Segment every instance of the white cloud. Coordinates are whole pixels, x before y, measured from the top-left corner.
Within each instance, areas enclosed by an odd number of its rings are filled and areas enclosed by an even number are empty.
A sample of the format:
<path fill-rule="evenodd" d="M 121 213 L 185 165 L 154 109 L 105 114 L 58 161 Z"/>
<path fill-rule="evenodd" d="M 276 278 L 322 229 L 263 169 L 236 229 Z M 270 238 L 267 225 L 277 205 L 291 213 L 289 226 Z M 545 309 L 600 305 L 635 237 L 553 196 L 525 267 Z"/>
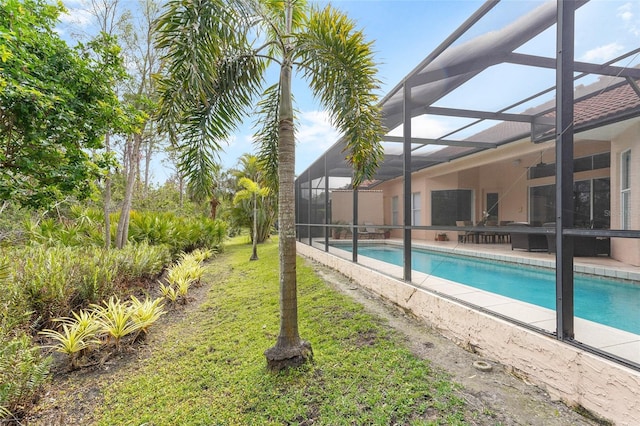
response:
<path fill-rule="evenodd" d="M 640 12 L 640 4 L 637 2 L 628 2 L 621 6 L 617 10 L 617 15 L 623 22 L 623 26 L 628 32 L 634 36 L 640 36 L 640 20 L 638 16 Z"/>
<path fill-rule="evenodd" d="M 325 111 L 306 111 L 297 115 L 298 121 L 296 125 L 296 138 L 299 149 L 311 150 L 315 152 L 323 152 L 340 138 L 340 133 L 330 124 L 329 114 Z"/>
<path fill-rule="evenodd" d="M 413 137 L 424 138 L 438 138 L 450 132 L 453 128 L 446 120 L 445 118 L 438 119 L 424 115 L 421 115 L 413 118 L 411 122 L 412 132 Z M 402 136 L 403 132 L 402 125 L 401 125 L 387 133 L 391 136 Z"/>
<path fill-rule="evenodd" d="M 89 27 L 93 23 L 94 17 L 87 9 L 83 8 L 72 8 L 67 5 L 67 13 L 61 15 L 60 20 L 63 24 L 68 25 L 73 25 L 74 27 L 85 28 Z"/>
<path fill-rule="evenodd" d="M 620 6 L 617 10 L 617 16 L 621 18 L 623 21 L 627 21 L 627 22 L 632 20 L 634 15 L 633 12 L 633 6 L 630 2 Z"/>
<path fill-rule="evenodd" d="M 624 46 L 616 42 L 605 45 L 597 47 L 588 51 L 583 55 L 580 58 L 581 61 L 590 62 L 605 62 L 609 60 L 614 58 L 624 51 Z"/>

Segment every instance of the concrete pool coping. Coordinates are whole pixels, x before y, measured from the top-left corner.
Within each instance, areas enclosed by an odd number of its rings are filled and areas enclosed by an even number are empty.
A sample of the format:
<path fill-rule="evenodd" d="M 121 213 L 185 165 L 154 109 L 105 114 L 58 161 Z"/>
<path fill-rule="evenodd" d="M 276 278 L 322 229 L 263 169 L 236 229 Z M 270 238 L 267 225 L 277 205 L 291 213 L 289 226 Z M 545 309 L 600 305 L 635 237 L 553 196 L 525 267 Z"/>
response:
<path fill-rule="evenodd" d="M 532 327 L 550 332 L 555 331 L 555 315 L 554 311 L 487 292 L 440 278 L 413 271 L 412 284 L 393 277 L 402 277 L 402 267 L 360 256 L 357 264 L 352 262 L 350 252 L 331 247 L 328 254 L 319 243 L 315 248 L 298 242 L 298 252 L 336 269 L 366 288 L 410 311 L 449 338 L 466 347 L 473 347 L 485 356 L 525 373 L 526 377 L 562 399 L 569 405 L 579 405 L 619 424 L 640 424 L 640 372 L 553 338 L 518 325 L 486 312 L 491 311 Z M 640 364 L 640 336 L 576 317 L 575 324 L 576 340 L 592 347 Z M 529 261 L 516 262 L 537 266 L 553 266 L 553 261 L 530 256 Z M 605 265 L 587 265 L 587 269 L 604 276 Z M 508 254 L 493 253 L 497 261 Z M 462 254 L 465 249 L 455 246 L 455 253 Z M 451 247 L 439 246 L 443 250 Z M 519 257 L 520 251 L 512 256 Z"/>

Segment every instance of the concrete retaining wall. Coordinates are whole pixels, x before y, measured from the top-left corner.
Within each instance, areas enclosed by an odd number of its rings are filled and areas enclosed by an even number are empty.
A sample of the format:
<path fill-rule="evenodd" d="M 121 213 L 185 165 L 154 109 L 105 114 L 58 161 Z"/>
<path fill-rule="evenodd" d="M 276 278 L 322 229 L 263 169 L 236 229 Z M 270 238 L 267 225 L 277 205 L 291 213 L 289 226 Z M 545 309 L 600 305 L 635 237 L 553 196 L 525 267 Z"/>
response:
<path fill-rule="evenodd" d="M 561 399 L 569 406 L 581 406 L 599 416 L 612 421 L 619 425 L 640 425 L 640 372 L 636 371 L 535 332 L 468 307 L 336 256 L 298 242 L 298 253 L 328 266 L 351 278 L 355 282 L 397 305 L 410 311 L 446 337 L 465 347 L 472 347 L 480 354 L 515 370 L 529 381 L 541 387 L 553 396 Z"/>

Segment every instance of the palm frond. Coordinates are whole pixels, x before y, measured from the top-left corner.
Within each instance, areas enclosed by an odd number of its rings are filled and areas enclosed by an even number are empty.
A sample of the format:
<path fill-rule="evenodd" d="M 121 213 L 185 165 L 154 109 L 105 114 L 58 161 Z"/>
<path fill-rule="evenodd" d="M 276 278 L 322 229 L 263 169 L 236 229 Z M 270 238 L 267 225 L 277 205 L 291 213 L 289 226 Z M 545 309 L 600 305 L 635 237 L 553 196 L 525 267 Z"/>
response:
<path fill-rule="evenodd" d="M 279 84 L 275 84 L 266 89 L 261 100 L 258 102 L 256 110 L 257 120 L 255 126 L 258 129 L 254 135 L 254 143 L 257 148 L 259 161 L 265 173 L 265 180 L 269 187 L 276 193 L 278 189 L 278 152 L 279 130 L 279 115 L 280 95 Z"/>
<path fill-rule="evenodd" d="M 379 88 L 371 43 L 366 42 L 362 32 L 356 30 L 353 22 L 345 15 L 329 6 L 321 10 L 311 10 L 305 31 L 297 34 L 297 53 L 304 76 L 308 81 L 314 94 L 330 112 L 332 123 L 345 135 L 347 147 L 346 159 L 355 168 L 354 187 L 364 180 L 372 177 L 383 157 L 383 151 L 380 141 L 383 132 L 376 92 Z"/>
<path fill-rule="evenodd" d="M 168 2 L 164 13 L 157 22 L 158 36 L 157 46 L 166 52 L 162 59 L 166 65 L 166 75 L 158 79 L 158 87 L 160 92 L 158 113 L 161 129 L 169 133 L 180 154 L 179 171 L 190 181 L 194 192 L 207 197 L 212 192 L 217 154 L 249 110 L 263 83 L 265 60 L 256 56 L 247 37 L 254 23 L 251 18 L 250 1 L 197 0 L 192 2 L 172 1 Z M 243 7 L 232 7 L 237 3 Z"/>

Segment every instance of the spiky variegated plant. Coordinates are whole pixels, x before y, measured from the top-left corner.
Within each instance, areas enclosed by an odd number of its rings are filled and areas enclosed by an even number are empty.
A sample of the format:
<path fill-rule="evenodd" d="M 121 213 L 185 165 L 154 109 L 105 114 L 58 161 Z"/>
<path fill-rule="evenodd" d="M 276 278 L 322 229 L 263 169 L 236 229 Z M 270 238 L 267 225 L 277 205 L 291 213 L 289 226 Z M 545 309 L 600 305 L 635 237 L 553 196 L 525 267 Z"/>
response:
<path fill-rule="evenodd" d="M 132 295 L 130 299 L 131 319 L 137 326 L 139 330 L 146 335 L 149 327 L 162 316 L 166 312 L 163 310 L 164 306 L 162 303 L 163 298 L 150 299 L 146 298 L 142 301 L 141 301 Z"/>
<path fill-rule="evenodd" d="M 303 363 L 312 356 L 311 345 L 301 339 L 298 332 L 294 200 L 295 137 L 291 81 L 294 67 L 305 78 L 314 94 L 328 111 L 334 125 L 344 134 L 347 161 L 354 167 L 354 186 L 372 175 L 382 158 L 380 115 L 375 92 L 378 84 L 371 46 L 346 16 L 330 6 L 320 10 L 309 6 L 305 0 L 170 0 L 158 22 L 158 48 L 165 50 L 166 75 L 160 81 L 161 98 L 159 112 L 165 129 L 169 131 L 180 152 L 180 167 L 196 191 L 208 193 L 212 190 L 216 156 L 222 141 L 226 140 L 251 110 L 258 95 L 258 131 L 256 135 L 261 157 L 272 180 L 278 188 L 280 271 L 280 332 L 275 346 L 265 352 L 269 368 L 276 369 Z M 266 81 L 269 64 L 279 67 L 279 80 L 268 87 Z"/>
<path fill-rule="evenodd" d="M 103 301 L 103 305 L 94 304 L 90 305 L 94 310 L 101 329 L 108 337 L 112 337 L 115 342 L 116 349 L 120 351 L 120 342 L 123 337 L 139 330 L 140 324 L 131 320 L 133 311 L 128 303 L 122 302 L 118 298 L 114 296 L 107 301 Z"/>
<path fill-rule="evenodd" d="M 62 325 L 62 331 L 46 329 L 39 333 L 57 342 L 55 345 L 50 345 L 57 351 L 69 355 L 70 363 L 72 369 L 76 369 L 78 355 L 93 345 L 98 345 L 99 341 L 96 337 L 96 333 L 98 329 L 95 319 L 91 315 L 79 317 L 77 315 L 75 320 L 68 318 L 61 319 Z M 86 318 L 89 322 L 83 322 Z"/>

